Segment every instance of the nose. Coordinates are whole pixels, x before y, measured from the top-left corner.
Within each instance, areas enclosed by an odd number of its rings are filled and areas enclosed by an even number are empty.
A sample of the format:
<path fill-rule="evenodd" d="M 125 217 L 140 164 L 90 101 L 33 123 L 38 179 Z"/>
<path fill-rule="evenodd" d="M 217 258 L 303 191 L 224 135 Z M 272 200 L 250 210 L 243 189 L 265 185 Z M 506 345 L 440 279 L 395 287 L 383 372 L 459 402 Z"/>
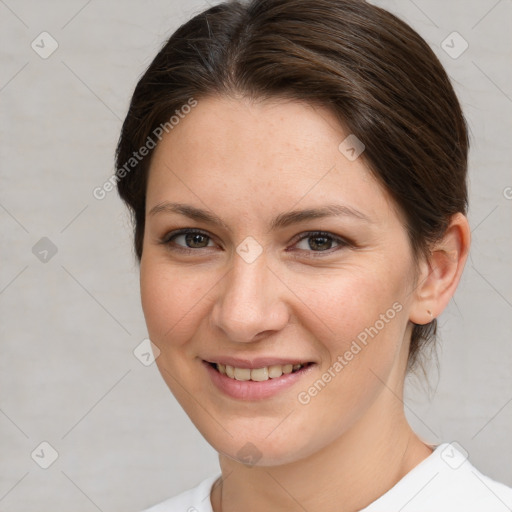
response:
<path fill-rule="evenodd" d="M 272 269 L 268 267 L 263 254 L 250 264 L 236 254 L 231 269 L 224 277 L 219 284 L 219 292 L 213 308 L 211 317 L 214 329 L 221 329 L 229 340 L 235 342 L 251 342 L 281 330 L 289 322 L 289 313 L 285 298 L 287 288 Z"/>

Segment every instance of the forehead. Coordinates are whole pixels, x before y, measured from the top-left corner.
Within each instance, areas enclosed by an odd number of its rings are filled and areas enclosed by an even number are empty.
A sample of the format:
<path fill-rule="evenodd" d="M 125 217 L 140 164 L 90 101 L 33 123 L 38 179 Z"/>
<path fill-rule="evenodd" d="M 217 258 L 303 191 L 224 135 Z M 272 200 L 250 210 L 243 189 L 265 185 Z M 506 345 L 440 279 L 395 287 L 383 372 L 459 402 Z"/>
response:
<path fill-rule="evenodd" d="M 245 206 L 245 211 L 252 206 L 277 212 L 295 205 L 305 207 L 314 206 L 335 200 L 361 210 L 370 215 L 381 216 L 394 205 L 386 191 L 373 177 L 363 158 L 348 158 L 344 141 L 351 135 L 343 128 L 335 115 L 326 108 L 293 100 L 278 98 L 254 101 L 245 98 L 210 97 L 198 100 L 197 106 L 166 134 L 158 145 L 152 158 L 149 176 L 147 204 L 148 210 L 160 201 L 181 200 L 185 196 L 195 202 L 201 201 L 208 205 L 217 204 L 218 209 L 229 206 Z"/>
<path fill-rule="evenodd" d="M 222 96 L 214 96 L 200 99 L 195 109 L 181 119 L 164 138 L 156 149 L 157 153 L 171 148 L 189 150 L 195 147 L 207 152 L 210 158 L 237 159 L 250 156 L 257 157 L 258 162 L 265 163 L 271 158 L 274 167 L 287 159 L 301 157 L 311 158 L 325 157 L 327 152 L 337 156 L 339 142 L 347 136 L 334 114 L 325 108 L 289 99 L 279 98 L 252 100 L 244 97 L 238 99 Z M 199 158 L 205 156 L 196 150 L 195 156 Z"/>

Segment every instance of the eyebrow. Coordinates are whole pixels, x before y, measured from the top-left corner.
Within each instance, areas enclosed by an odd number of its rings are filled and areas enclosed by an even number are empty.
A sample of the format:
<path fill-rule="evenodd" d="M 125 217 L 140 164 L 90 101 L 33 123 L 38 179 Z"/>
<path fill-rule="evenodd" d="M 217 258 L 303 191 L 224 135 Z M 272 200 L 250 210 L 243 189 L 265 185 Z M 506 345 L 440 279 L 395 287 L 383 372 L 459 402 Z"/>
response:
<path fill-rule="evenodd" d="M 371 223 L 370 218 L 358 210 L 345 205 L 335 204 L 331 204 L 316 208 L 312 208 L 301 210 L 293 210 L 289 212 L 283 213 L 274 218 L 271 223 L 270 232 L 287 227 L 291 225 L 310 220 L 324 218 L 333 216 L 340 217 L 350 217 Z M 190 218 L 194 220 L 220 226 L 231 232 L 231 228 L 219 217 L 210 211 L 194 207 L 190 205 L 165 201 L 156 205 L 149 211 L 148 215 L 153 216 L 162 213 L 176 213 Z"/>

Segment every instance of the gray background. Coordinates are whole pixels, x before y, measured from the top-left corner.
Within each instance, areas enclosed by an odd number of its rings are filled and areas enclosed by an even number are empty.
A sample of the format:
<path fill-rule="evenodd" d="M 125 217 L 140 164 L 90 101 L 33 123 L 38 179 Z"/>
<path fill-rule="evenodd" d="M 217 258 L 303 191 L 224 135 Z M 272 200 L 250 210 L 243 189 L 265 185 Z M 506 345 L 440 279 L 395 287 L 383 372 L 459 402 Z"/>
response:
<path fill-rule="evenodd" d="M 70 1 L 0 0 L 1 75 L 0 80 L 1 125 L 0 142 L 1 183 L 0 196 L 1 247 L 0 280 L 1 336 L 0 379 L 0 510 L 5 511 L 136 511 L 177 493 L 218 470 L 217 455 L 196 430 L 164 384 L 154 364 L 146 367 L 132 353 L 147 335 L 140 306 L 137 267 L 132 252 L 129 218 L 115 191 L 99 202 L 91 193 L 114 172 L 113 152 L 135 82 L 169 34 L 207 3 L 195 0 L 101 1 Z M 456 296 L 441 318 L 440 372 L 431 371 L 430 388 L 415 379 L 407 387 L 406 413 L 416 431 L 431 443 L 456 440 L 469 454 L 470 461 L 489 476 L 512 486 L 512 340 L 512 274 L 511 270 L 512 240 L 512 188 L 510 143 L 512 131 L 511 0 L 385 0 L 374 2 L 398 14 L 426 38 L 447 68 L 463 104 L 473 134 L 470 160 L 471 222 L 473 233 L 471 256 Z M 455 60 L 443 50 L 442 42 L 455 30 L 469 43 L 469 48 Z M 48 31 L 60 46 L 45 60 L 30 47 L 33 40 L 42 47 L 40 32 Z M 52 445 L 59 456 L 48 469 L 42 469 L 31 457 L 42 463 L 51 453 L 37 448 L 44 440 Z M 45 246 L 33 246 L 44 236 L 57 248 L 56 255 L 41 253 Z M 462 43 L 448 40 L 456 52 Z"/>

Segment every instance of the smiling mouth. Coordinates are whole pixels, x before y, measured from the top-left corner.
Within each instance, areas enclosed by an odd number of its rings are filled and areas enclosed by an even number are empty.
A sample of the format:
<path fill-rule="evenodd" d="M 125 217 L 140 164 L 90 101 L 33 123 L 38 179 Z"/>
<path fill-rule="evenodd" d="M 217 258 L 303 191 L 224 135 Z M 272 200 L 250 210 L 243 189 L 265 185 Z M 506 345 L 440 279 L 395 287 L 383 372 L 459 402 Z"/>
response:
<path fill-rule="evenodd" d="M 275 365 L 255 369 L 243 368 L 239 368 L 218 363 L 207 362 L 210 366 L 223 375 L 233 380 L 246 381 L 266 381 L 271 379 L 275 379 L 287 374 L 295 373 L 314 364 L 315 363 Z"/>

